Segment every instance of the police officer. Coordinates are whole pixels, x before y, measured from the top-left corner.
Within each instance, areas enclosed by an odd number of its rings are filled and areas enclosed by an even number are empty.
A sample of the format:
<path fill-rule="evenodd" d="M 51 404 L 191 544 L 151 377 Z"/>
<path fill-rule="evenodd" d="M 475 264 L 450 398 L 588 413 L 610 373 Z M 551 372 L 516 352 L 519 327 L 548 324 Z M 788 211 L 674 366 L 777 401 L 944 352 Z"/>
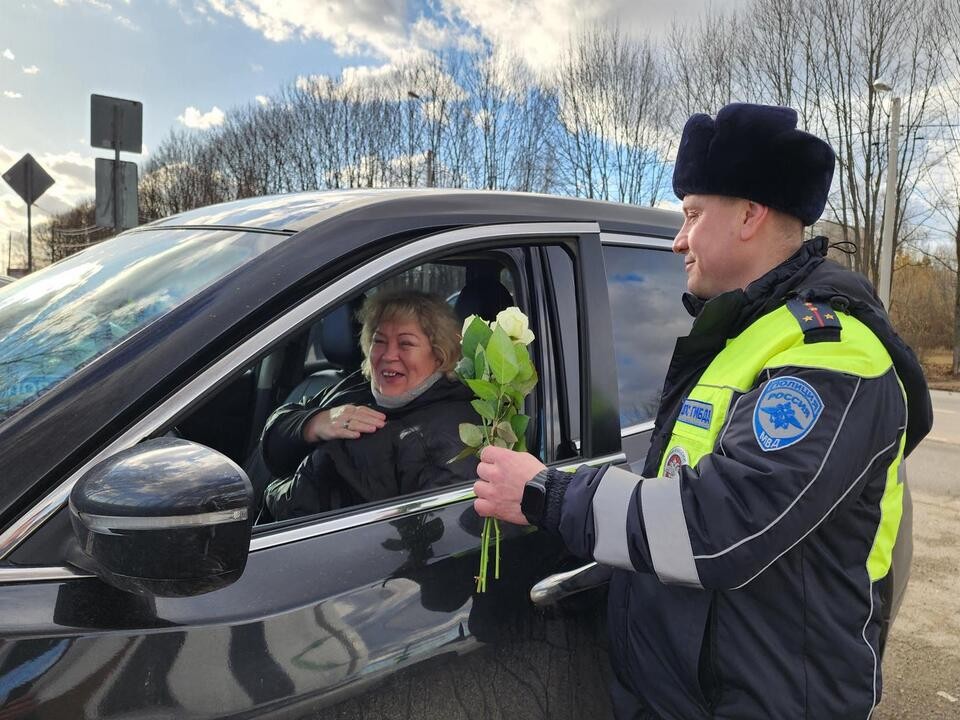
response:
<path fill-rule="evenodd" d="M 803 241 L 803 232 L 824 210 L 836 159 L 828 143 L 797 129 L 797 113 L 785 107 L 733 104 L 711 116 L 694 114 L 684 127 L 673 176 L 674 193 L 683 201 L 684 222 L 672 247 L 684 260 L 689 285 L 682 302 L 695 319 L 690 335 L 677 340 L 642 476 L 614 466 L 582 467 L 572 474 L 548 469 L 532 456 L 492 447 L 483 451 L 475 488 L 477 513 L 558 533 L 572 553 L 613 567 L 608 610 L 611 658 L 616 677 L 612 693 L 617 718 L 868 718 L 880 698 L 881 619 L 889 614 L 891 561 L 903 503 L 903 459 L 928 432 L 933 419 L 929 395 L 917 358 L 891 328 L 888 317 L 866 279 L 826 259 L 826 238 Z"/>

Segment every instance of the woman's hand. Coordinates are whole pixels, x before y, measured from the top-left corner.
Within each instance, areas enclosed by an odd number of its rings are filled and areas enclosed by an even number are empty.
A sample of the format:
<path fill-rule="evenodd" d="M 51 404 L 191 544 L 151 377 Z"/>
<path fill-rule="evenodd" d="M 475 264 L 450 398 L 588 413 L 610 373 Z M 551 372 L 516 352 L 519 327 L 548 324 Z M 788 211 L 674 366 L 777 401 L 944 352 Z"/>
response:
<path fill-rule="evenodd" d="M 372 433 L 383 427 L 386 421 L 386 416 L 382 413 L 365 406 L 357 406 L 348 404 L 325 410 L 311 417 L 304 426 L 303 435 L 304 440 L 309 443 L 339 439 L 357 439 L 364 433 Z"/>

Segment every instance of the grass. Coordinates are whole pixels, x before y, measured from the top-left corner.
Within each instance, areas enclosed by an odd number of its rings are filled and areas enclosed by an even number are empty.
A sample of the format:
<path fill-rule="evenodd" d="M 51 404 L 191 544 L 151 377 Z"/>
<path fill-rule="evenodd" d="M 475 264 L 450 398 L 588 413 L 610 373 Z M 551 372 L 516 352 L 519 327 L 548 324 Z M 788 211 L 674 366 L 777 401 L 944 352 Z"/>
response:
<path fill-rule="evenodd" d="M 939 390 L 960 391 L 960 376 L 951 375 L 952 357 L 952 349 L 948 347 L 932 348 L 918 352 L 930 388 Z"/>

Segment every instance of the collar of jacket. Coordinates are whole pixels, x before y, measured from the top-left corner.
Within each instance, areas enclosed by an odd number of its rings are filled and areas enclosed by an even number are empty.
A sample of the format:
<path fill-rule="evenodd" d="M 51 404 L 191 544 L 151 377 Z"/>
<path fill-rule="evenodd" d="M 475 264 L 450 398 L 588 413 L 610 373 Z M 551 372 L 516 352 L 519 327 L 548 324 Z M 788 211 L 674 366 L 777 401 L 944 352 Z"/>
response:
<path fill-rule="evenodd" d="M 389 419 L 398 418 L 408 413 L 421 409 L 425 406 L 438 402 L 451 401 L 459 401 L 468 402 L 474 398 L 473 391 L 458 380 L 443 376 L 425 391 L 402 406 L 394 408 L 384 407 L 374 404 L 376 408 L 384 413 Z"/>

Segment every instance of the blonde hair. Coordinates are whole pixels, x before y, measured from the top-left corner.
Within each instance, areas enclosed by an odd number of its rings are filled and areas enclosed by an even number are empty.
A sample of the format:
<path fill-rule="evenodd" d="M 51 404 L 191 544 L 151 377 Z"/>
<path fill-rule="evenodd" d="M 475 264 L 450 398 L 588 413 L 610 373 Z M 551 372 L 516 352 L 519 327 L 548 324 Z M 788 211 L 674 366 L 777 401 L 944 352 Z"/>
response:
<path fill-rule="evenodd" d="M 378 326 L 384 321 L 413 321 L 417 323 L 430 342 L 434 356 L 440 363 L 437 370 L 444 373 L 450 378 L 454 377 L 453 369 L 461 357 L 460 324 L 451 307 L 440 296 L 415 290 L 398 290 L 378 293 L 366 299 L 356 316 L 362 324 L 360 340 L 361 349 L 364 357 L 361 367 L 364 377 L 371 377 L 370 353 L 374 334 Z"/>

